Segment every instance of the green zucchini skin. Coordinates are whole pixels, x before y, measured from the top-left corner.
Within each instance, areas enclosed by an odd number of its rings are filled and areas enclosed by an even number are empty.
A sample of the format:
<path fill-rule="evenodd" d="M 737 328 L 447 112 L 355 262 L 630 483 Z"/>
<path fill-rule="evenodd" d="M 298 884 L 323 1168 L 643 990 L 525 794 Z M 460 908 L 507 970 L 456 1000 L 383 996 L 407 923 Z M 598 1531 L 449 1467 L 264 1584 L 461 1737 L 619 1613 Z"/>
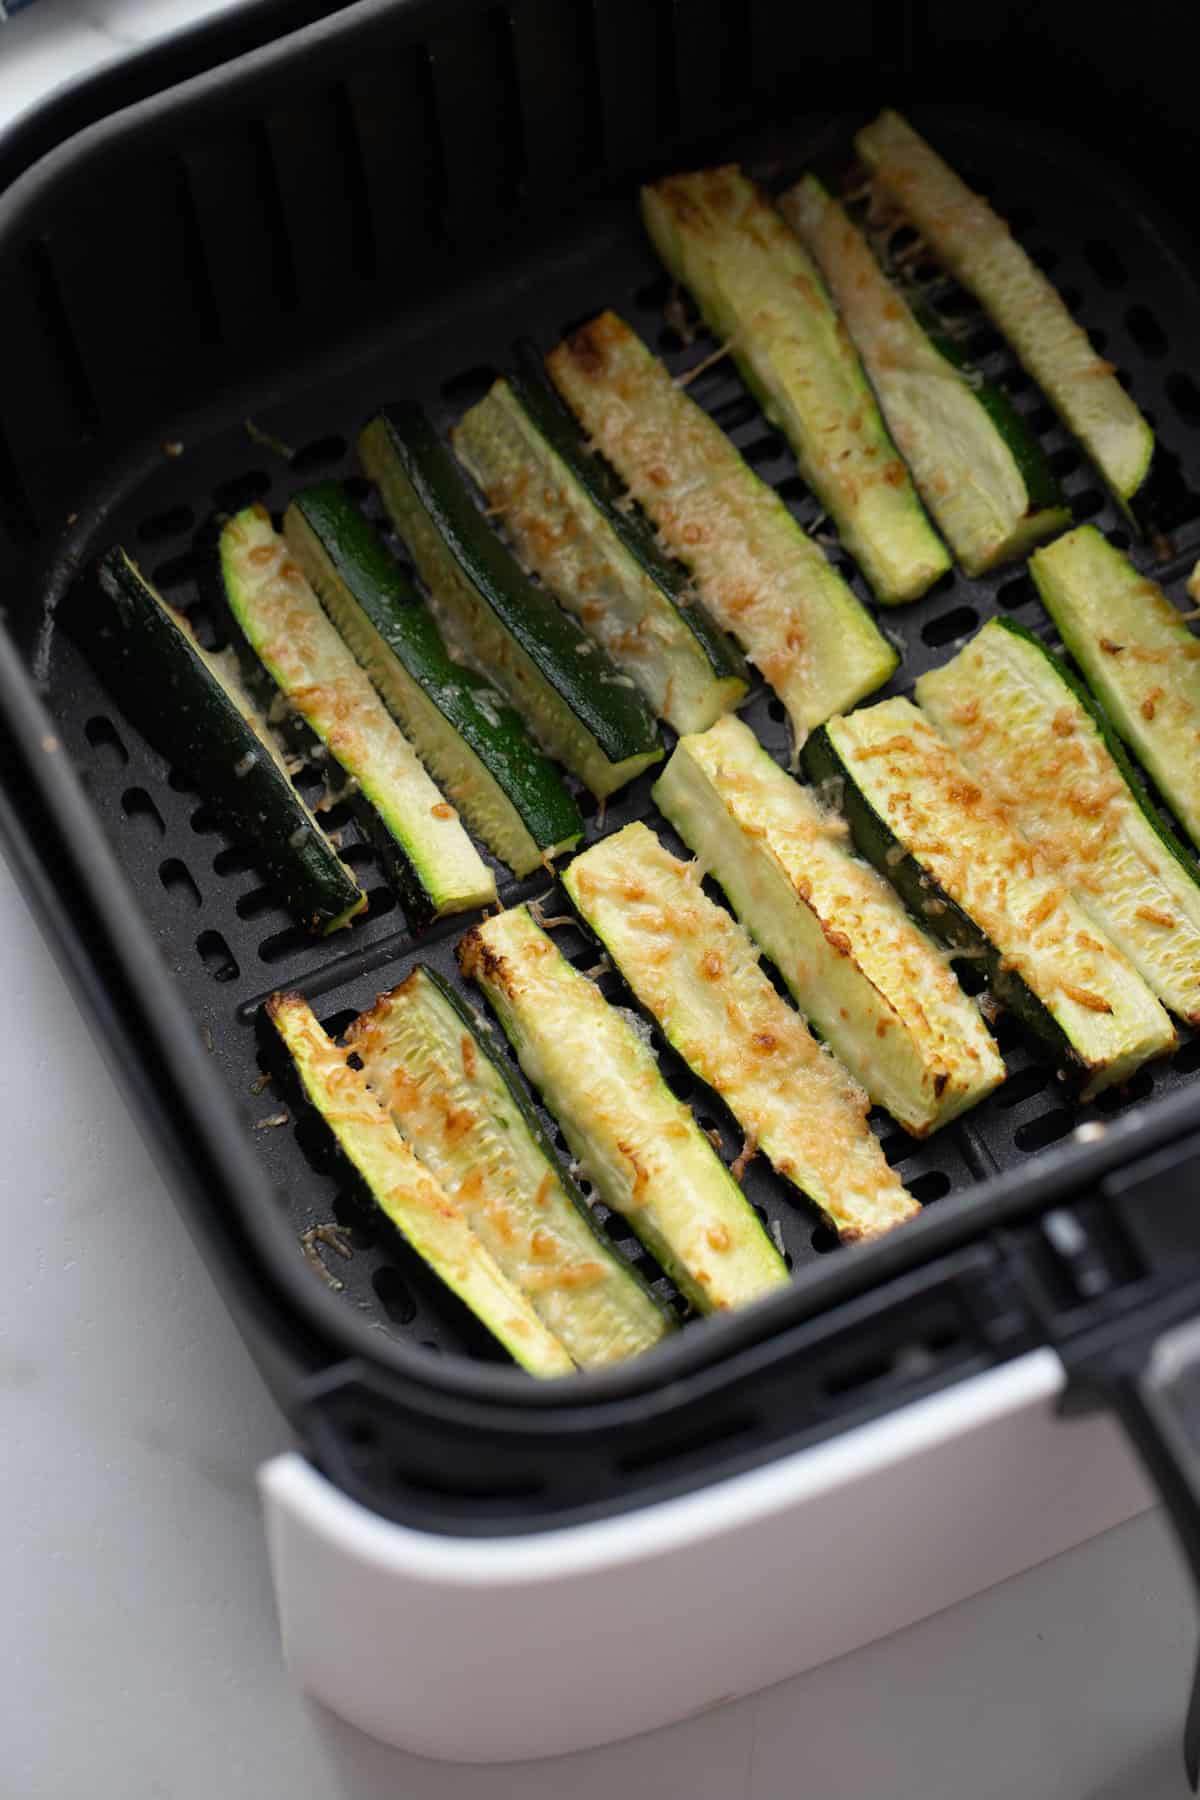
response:
<path fill-rule="evenodd" d="M 969 380 L 977 400 L 991 419 L 1014 459 L 1026 487 L 1031 511 L 1061 512 L 1065 522 L 1070 516 L 1068 502 L 1041 445 L 1002 387 L 985 376 L 975 365 L 962 346 L 955 341 L 926 310 L 918 307 L 914 311 L 929 340 L 942 357 Z"/>
<path fill-rule="evenodd" d="M 661 551 L 653 528 L 641 509 L 631 503 L 615 473 L 600 455 L 589 450 L 582 429 L 549 378 L 543 358 L 533 341 L 524 338 L 516 345 L 516 367 L 507 377 L 509 386 L 527 416 L 567 468 L 627 552 L 686 621 L 695 640 L 703 650 L 714 676 L 723 680 L 740 680 L 750 687 L 745 661 L 730 638 L 719 629 L 695 596 L 688 570 Z"/>
<path fill-rule="evenodd" d="M 822 788 L 845 817 L 858 852 L 891 882 L 915 920 L 950 948 L 964 953 L 980 964 L 996 1001 L 1007 1008 L 1046 1046 L 1058 1063 L 1083 1078 L 1086 1072 L 1080 1057 L 1046 1006 L 1017 973 L 1006 966 L 1001 954 L 965 911 L 929 875 L 918 860 L 907 852 L 862 792 L 836 750 L 825 726 L 820 726 L 806 742 L 800 754 L 808 780 Z"/>
<path fill-rule="evenodd" d="M 366 897 L 288 777 L 268 738 L 251 724 L 252 704 L 197 645 L 188 622 L 164 601 L 122 548 L 113 548 L 102 558 L 95 571 L 94 604 L 85 625 L 86 638 L 115 688 L 124 708 L 164 756 L 188 769 L 231 831 L 253 847 L 270 884 L 277 889 L 291 913 L 315 933 L 326 933 L 344 925 L 366 906 Z"/>
<path fill-rule="evenodd" d="M 521 876 L 578 842 L 585 828 L 580 809 L 555 768 L 531 740 L 519 716 L 477 672 L 451 659 L 436 623 L 370 523 L 337 482 L 327 482 L 305 490 L 290 503 L 284 533 L 335 622 L 446 793 L 479 836 Z M 293 508 L 316 541 L 340 587 L 340 605 L 331 601 L 305 533 L 293 525 Z M 400 680 L 388 680 L 390 657 L 400 665 Z"/>
<path fill-rule="evenodd" d="M 643 696 L 573 619 L 527 576 L 475 503 L 465 475 L 419 405 L 405 403 L 386 407 L 359 436 L 360 453 L 439 608 L 453 611 L 456 624 L 470 642 L 482 618 L 494 639 L 497 631 L 506 651 L 493 675 L 546 744 L 602 798 L 664 754 L 654 717 Z M 420 513 L 420 526 L 436 540 L 438 555 L 449 559 L 456 573 L 457 598 L 451 601 L 429 556 L 424 556 L 411 520 L 399 514 L 393 500 L 397 474 Z M 480 637 L 484 655 L 495 650 Z"/>
<path fill-rule="evenodd" d="M 1008 616 L 998 615 L 994 622 L 997 627 L 1034 646 L 1053 668 L 1055 673 L 1090 717 L 1132 797 L 1163 848 L 1181 867 L 1192 882 L 1200 886 L 1200 866 L 1181 841 L 1166 825 L 1154 805 L 1142 775 L 1100 703 L 1076 671 L 1061 656 L 1056 654 L 1027 626 Z"/>
<path fill-rule="evenodd" d="M 416 964 L 402 983 L 350 1026 L 344 1041 L 360 1058 L 368 1082 L 422 1162 L 432 1170 L 501 1268 L 580 1367 L 600 1367 L 643 1352 L 677 1326 L 673 1313 L 603 1234 L 577 1184 L 561 1165 L 529 1101 L 478 1014 L 473 1016 L 457 993 L 427 964 Z M 586 1280 L 569 1280 L 581 1261 L 590 1265 Z M 551 1242 L 537 1245 L 542 1230 Z"/>
<path fill-rule="evenodd" d="M 304 721 L 351 780 L 356 813 L 375 843 L 414 931 L 449 913 L 469 911 L 496 901 L 496 880 L 463 827 L 329 618 L 263 507 L 255 504 L 225 522 L 220 535 L 220 569 L 227 608 L 250 660 L 256 660 L 288 707 Z"/>

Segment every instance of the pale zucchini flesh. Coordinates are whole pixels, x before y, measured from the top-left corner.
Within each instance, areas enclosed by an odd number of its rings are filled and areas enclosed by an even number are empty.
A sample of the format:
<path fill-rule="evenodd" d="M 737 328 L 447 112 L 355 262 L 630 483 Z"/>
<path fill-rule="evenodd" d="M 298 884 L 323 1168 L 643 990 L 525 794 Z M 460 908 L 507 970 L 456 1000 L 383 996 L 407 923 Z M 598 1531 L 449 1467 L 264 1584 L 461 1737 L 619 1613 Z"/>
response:
<path fill-rule="evenodd" d="M 529 1301 L 503 1273 L 439 1181 L 420 1162 L 359 1070 L 348 1064 L 348 1053 L 329 1039 L 301 994 L 277 994 L 266 1003 L 266 1010 L 293 1061 L 306 1096 L 333 1133 L 341 1149 L 380 1208 L 418 1254 L 526 1370 L 544 1378 L 571 1373 L 574 1365 L 564 1346 L 544 1325 Z"/>
<path fill-rule="evenodd" d="M 978 300 L 1067 425 L 1082 444 L 1118 500 L 1126 506 L 1146 479 L 1155 448 L 1152 429 L 1109 365 L 1097 354 L 1084 330 L 1072 318 L 1061 296 L 1012 236 L 1006 222 L 964 182 L 900 115 L 889 109 L 856 135 L 856 149 L 879 187 L 917 229 L 934 255 Z"/>
<path fill-rule="evenodd" d="M 365 520 L 353 512 L 361 531 L 347 544 L 333 528 L 322 503 L 332 491 L 334 509 L 353 504 L 336 489 L 313 489 L 295 499 L 285 513 L 284 533 L 290 549 L 341 635 L 444 792 L 480 839 L 521 878 L 574 845 L 583 834 L 583 821 L 558 772 L 530 740 L 515 712 L 474 671 L 452 662 L 434 622 L 414 594 L 397 600 L 401 574 Z"/>
<path fill-rule="evenodd" d="M 613 313 L 605 313 L 562 343 L 546 360 L 554 380 L 590 437 L 652 520 L 665 547 L 691 570 L 701 600 L 719 625 L 735 637 L 785 706 L 797 738 L 884 684 L 898 664 L 897 653 L 818 546 L 808 537 L 778 495 L 756 476 L 714 421 L 678 385 L 632 330 Z"/>
<path fill-rule="evenodd" d="M 742 1306 L 789 1282 L 786 1267 L 747 1200 L 685 1105 L 671 1093 L 635 1023 L 609 1004 L 593 981 L 576 971 L 523 906 L 486 919 L 463 939 L 458 952 L 463 973 L 478 983 L 494 1009 L 526 1075 L 560 1124 L 570 1149 L 602 1200 L 625 1218 L 690 1302 L 703 1312 Z"/>
<path fill-rule="evenodd" d="M 682 738 L 654 788 L 654 800 L 699 861 L 720 884 L 740 922 L 781 972 L 797 1005 L 872 1099 L 915 1136 L 926 1136 L 984 1098 L 1004 1079 L 1005 1067 L 975 1005 L 962 991 L 940 948 L 918 929 L 889 883 L 850 849 L 846 823 L 777 765 L 741 721 L 725 718 L 704 734 Z"/>
<path fill-rule="evenodd" d="M 868 1096 L 771 984 L 745 931 L 702 889 L 702 865 L 675 859 L 647 826 L 635 822 L 574 858 L 563 881 L 577 910 L 605 947 L 638 1000 L 655 1018 L 686 1064 L 720 1096 L 753 1145 L 822 1211 L 846 1242 L 876 1237 L 914 1216 L 921 1209 L 888 1164 L 867 1120 Z"/>
<path fill-rule="evenodd" d="M 290 705 L 319 737 L 368 802 L 403 855 L 419 891 L 421 908 L 439 916 L 485 905 L 496 899 L 495 879 L 467 835 L 454 808 L 444 798 L 325 613 L 262 506 L 254 506 L 233 517 L 221 532 L 221 562 L 228 603 L 246 640 Z"/>
<path fill-rule="evenodd" d="M 896 697 L 828 723 L 805 750 L 811 774 L 840 781 L 841 799 L 860 849 L 886 873 L 931 930 L 957 950 L 980 953 L 995 995 L 1039 1035 L 1061 1066 L 1082 1071 L 1085 1098 L 1130 1076 L 1142 1063 L 1173 1048 L 1177 1038 L 1168 1016 L 1126 957 L 1075 901 L 1059 876 L 916 707 Z"/>
<path fill-rule="evenodd" d="M 651 713 L 631 678 L 620 671 L 574 619 L 533 583 L 483 520 L 466 489 L 465 476 L 416 410 L 404 407 L 376 417 L 359 437 L 360 458 L 377 486 L 394 525 L 408 547 L 436 612 L 451 636 L 466 646 L 480 671 L 502 689 L 544 747 L 602 798 L 622 787 L 663 755 Z"/>
<path fill-rule="evenodd" d="M 807 176 L 780 199 L 780 209 L 815 259 L 861 357 L 891 435 L 910 468 L 918 491 L 965 573 L 973 577 L 1027 552 L 1033 545 L 1070 524 L 1069 509 L 1035 505 L 1018 460 L 979 396 L 980 381 L 948 359 L 921 326 L 902 294 L 885 275 L 865 237 L 815 177 Z"/>
<path fill-rule="evenodd" d="M 789 438 L 802 475 L 833 520 L 840 537 L 880 601 L 889 604 L 917 599 L 951 566 L 949 556 L 925 514 L 905 466 L 889 436 L 856 353 L 810 257 L 772 205 L 735 166 L 671 177 L 642 190 L 643 214 L 650 236 L 672 275 L 692 292 L 711 331 L 729 342 L 737 364 L 771 420 Z"/>
<path fill-rule="evenodd" d="M 521 388 L 500 379 L 486 396 L 465 414 L 453 434 L 453 445 L 522 560 L 638 686 L 657 715 L 679 732 L 700 730 L 744 699 L 749 687 L 735 657 L 711 626 L 703 632 L 701 604 L 659 579 L 630 548 L 521 403 Z"/>
<path fill-rule="evenodd" d="M 1200 869 L 1156 822 L 1129 762 L 1058 660 L 1043 644 L 1009 620 L 990 621 L 949 663 L 919 678 L 916 699 L 973 772 L 984 780 L 1019 828 L 1058 873 L 1082 907 L 1124 952 L 1160 1000 L 1188 1023 L 1200 1025 Z"/>
<path fill-rule="evenodd" d="M 1200 848 L 1200 642 L 1158 585 L 1144 575 L 1093 526 L 1082 526 L 1030 558 L 1030 572 L 1063 640 L 1113 724 L 1149 774 L 1188 837 Z"/>
<path fill-rule="evenodd" d="M 534 1114 L 462 1004 L 432 971 L 420 965 L 357 1019 L 346 1034 L 346 1045 L 359 1056 L 367 1081 L 425 1167 L 439 1181 L 502 1272 L 526 1296 L 537 1315 L 580 1367 L 600 1367 L 639 1354 L 661 1339 L 672 1323 L 666 1310 L 600 1235 L 576 1186 L 559 1167 Z"/>

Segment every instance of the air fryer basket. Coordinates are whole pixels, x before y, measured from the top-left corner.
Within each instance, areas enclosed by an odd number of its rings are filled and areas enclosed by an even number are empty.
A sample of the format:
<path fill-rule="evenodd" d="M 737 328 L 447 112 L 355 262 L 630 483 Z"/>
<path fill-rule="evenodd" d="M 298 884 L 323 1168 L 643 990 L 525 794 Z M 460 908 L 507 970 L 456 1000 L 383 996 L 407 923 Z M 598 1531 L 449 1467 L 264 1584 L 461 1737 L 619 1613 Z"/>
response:
<path fill-rule="evenodd" d="M 1200 1310 L 1200 1232 L 1190 1215 L 1200 1156 L 1200 1038 L 1096 1106 L 1074 1106 L 1016 1034 L 1001 1026 L 1011 1079 L 986 1105 L 923 1146 L 888 1128 L 885 1145 L 928 1210 L 917 1224 L 868 1249 L 833 1254 L 830 1236 L 755 1162 L 747 1189 L 787 1247 L 796 1287 L 742 1316 L 709 1321 L 628 1369 L 542 1386 L 495 1361 L 483 1335 L 346 1186 L 314 1121 L 269 1123 L 295 1095 L 256 1084 L 272 1061 L 257 1005 L 274 986 L 299 986 L 334 1028 L 422 957 L 451 976 L 459 919 L 412 938 L 354 825 L 331 813 L 372 896 L 369 916 L 329 944 L 298 934 L 182 771 L 168 768 L 121 716 L 56 616 L 87 598 L 79 571 L 120 540 L 205 635 L 220 629 L 210 603 L 216 519 L 252 498 L 277 511 L 314 475 L 357 478 L 351 444 L 378 401 L 416 394 L 444 425 L 481 392 L 520 332 L 548 347 L 572 324 L 611 304 L 680 370 L 702 357 L 665 323 L 666 286 L 635 221 L 637 176 L 698 160 L 741 155 L 773 181 L 817 158 L 844 164 L 852 126 L 885 100 L 904 105 L 1006 212 L 1155 420 L 1166 454 L 1164 539 L 1135 554 L 1170 587 L 1200 552 L 1200 301 L 1189 238 L 1094 148 L 1111 134 L 1112 85 L 1061 121 L 1065 57 L 1086 94 L 1089 43 L 1026 6 L 999 9 L 1011 37 L 984 62 L 960 11 L 847 4 L 819 24 L 779 18 L 768 0 L 520 0 L 358 5 L 84 130 L 28 168 L 0 199 L 0 550 L 9 632 L 0 634 L 0 817 L 14 864 L 135 1098 L 242 1330 L 315 1460 L 336 1482 L 384 1514 L 445 1533 L 508 1533 L 600 1515 L 719 1478 L 1049 1341 L 1078 1373 L 1077 1391 L 1115 1397 L 1169 1489 L 1187 1460 L 1169 1397 L 1158 1407 L 1143 1378 L 1150 1345 Z M 884 621 L 904 645 L 900 690 L 996 611 L 1049 630 L 1026 575 L 1014 569 L 980 582 L 956 577 Z M 993 333 L 978 322 L 968 346 L 1031 419 L 1064 479 L 1075 512 L 1116 536 L 1126 525 Z M 785 449 L 723 364 L 692 388 L 807 524 L 816 514 Z M 300 1240 L 330 1221 L 350 1233 L 349 1261 L 309 1238 L 337 1288 L 309 1265 Z M 760 696 L 746 715 L 777 755 L 788 749 L 778 707 Z M 729 1123 L 668 1056 L 667 1070 L 734 1150 Z M 651 811 L 645 780 L 610 803 L 605 829 Z M 1133 122 L 1145 71 L 1134 57 L 1111 77 Z M 967 82 L 993 109 L 969 112 L 932 103 Z M 1191 1358 L 1179 1350 L 1154 1378 L 1173 1394 Z M 568 931 L 559 940 L 585 966 L 597 952 Z M 504 889 L 505 901 L 546 890 L 543 878 Z M 1162 169 L 1182 149 L 1158 124 Z"/>

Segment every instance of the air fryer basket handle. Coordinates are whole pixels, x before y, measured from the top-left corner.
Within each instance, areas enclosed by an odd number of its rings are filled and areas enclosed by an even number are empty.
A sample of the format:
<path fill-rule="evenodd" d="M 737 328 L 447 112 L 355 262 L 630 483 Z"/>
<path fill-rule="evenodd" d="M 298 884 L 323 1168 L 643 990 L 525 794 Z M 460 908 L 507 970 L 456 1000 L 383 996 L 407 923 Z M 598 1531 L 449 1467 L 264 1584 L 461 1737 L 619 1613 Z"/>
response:
<path fill-rule="evenodd" d="M 1084 1384 L 1103 1394 L 1120 1419 L 1164 1500 L 1200 1595 L 1200 1316 L 1165 1328 L 1152 1337 L 1129 1341 L 1119 1350 L 1111 1350 L 1088 1369 Z M 1193 1792 L 1200 1788 L 1200 1660 L 1198 1656 L 1184 1730 L 1184 1761 Z"/>

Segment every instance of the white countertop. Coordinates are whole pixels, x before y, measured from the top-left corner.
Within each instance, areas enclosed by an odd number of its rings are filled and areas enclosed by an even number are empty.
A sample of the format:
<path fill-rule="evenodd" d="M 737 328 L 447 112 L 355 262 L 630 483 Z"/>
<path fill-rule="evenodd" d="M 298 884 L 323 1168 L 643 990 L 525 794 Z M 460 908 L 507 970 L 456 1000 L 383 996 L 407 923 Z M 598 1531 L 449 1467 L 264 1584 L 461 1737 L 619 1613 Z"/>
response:
<path fill-rule="evenodd" d="M 1149 1515 L 840 1662 L 660 1733 L 572 1758 L 499 1769 L 437 1766 L 373 1744 L 294 1692 L 281 1666 L 253 1475 L 257 1464 L 287 1443 L 287 1431 L 241 1346 L 31 919 L 0 861 L 0 989 L 11 1026 L 0 1041 L 0 1091 L 7 1134 L 1 1178 L 6 1299 L 0 1318 L 0 1496 L 0 1682 L 5 1722 L 1 1792 L 18 1800 L 510 1800 L 611 1800 L 613 1793 L 693 1800 L 837 1800 L 1173 1800 L 1185 1794 L 1178 1741 L 1196 1628 L 1190 1586 L 1158 1515 Z M 196 16 L 196 0 L 42 0 L 0 27 L 0 127 L 58 83 Z"/>

